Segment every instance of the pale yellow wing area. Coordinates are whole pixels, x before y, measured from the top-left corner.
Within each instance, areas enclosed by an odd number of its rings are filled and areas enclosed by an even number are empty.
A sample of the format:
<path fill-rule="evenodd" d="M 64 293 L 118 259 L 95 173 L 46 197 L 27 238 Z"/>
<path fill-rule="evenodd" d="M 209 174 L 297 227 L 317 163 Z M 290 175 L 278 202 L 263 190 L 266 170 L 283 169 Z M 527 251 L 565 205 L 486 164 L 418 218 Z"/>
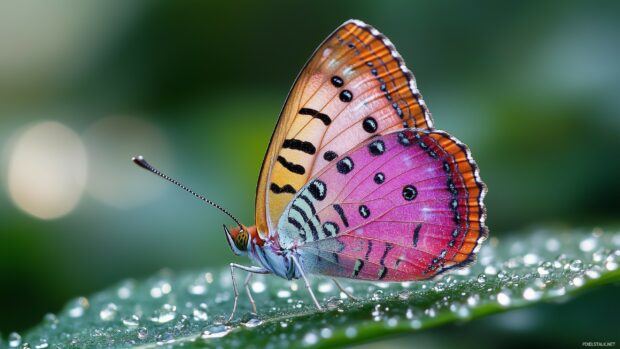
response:
<path fill-rule="evenodd" d="M 329 163 L 370 137 L 405 127 L 432 128 L 432 118 L 418 90 L 413 76 L 390 41 L 374 28 L 358 20 L 350 20 L 343 24 L 321 44 L 302 70 L 290 92 L 273 135 L 263 163 L 257 187 L 256 206 L 256 223 L 261 237 L 273 234 L 281 214 L 299 189 Z"/>

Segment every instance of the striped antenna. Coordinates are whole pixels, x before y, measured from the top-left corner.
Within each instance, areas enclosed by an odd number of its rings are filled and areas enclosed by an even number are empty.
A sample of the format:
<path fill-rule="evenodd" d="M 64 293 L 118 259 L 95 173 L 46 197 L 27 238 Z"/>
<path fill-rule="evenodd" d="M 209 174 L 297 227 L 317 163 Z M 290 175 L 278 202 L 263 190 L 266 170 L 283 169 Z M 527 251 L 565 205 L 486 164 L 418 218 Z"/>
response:
<path fill-rule="evenodd" d="M 195 197 L 216 208 L 221 211 L 227 215 L 238 225 L 241 230 L 243 230 L 242 225 L 237 218 L 233 216 L 230 212 L 218 204 L 206 198 L 205 196 L 198 194 L 194 191 L 178 181 L 172 178 L 151 166 L 144 158 L 144 157 L 140 155 L 135 157 L 132 157 L 132 161 L 137 165 L 162 178 L 176 185 L 187 192 L 191 194 Z"/>

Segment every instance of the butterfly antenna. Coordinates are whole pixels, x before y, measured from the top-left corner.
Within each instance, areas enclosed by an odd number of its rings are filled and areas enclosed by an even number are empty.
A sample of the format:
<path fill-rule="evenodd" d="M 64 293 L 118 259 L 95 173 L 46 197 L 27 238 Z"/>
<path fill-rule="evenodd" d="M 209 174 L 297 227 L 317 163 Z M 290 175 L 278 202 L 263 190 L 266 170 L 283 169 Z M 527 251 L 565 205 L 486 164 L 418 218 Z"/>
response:
<path fill-rule="evenodd" d="M 152 166 L 141 156 L 132 157 L 132 161 L 137 165 L 162 178 L 176 185 L 182 189 L 208 204 L 218 209 L 227 215 L 238 225 L 240 229 L 243 229 L 241 223 L 228 211 L 224 208 L 218 204 L 197 193 L 183 184 L 167 175 L 156 169 Z"/>

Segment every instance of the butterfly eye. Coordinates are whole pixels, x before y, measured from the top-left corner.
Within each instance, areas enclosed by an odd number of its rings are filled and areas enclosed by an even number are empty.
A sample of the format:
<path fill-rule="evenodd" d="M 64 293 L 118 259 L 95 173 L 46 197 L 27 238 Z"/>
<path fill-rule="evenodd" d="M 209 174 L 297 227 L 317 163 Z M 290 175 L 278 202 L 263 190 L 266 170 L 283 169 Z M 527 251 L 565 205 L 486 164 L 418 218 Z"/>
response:
<path fill-rule="evenodd" d="M 249 238 L 249 234 L 246 230 L 242 230 L 237 233 L 237 234 L 234 239 L 235 246 L 240 250 L 242 251 L 246 251 Z"/>
<path fill-rule="evenodd" d="M 227 241 L 230 247 L 235 254 L 239 256 L 245 255 L 247 251 L 247 247 L 248 235 L 247 231 L 238 227 L 233 228 L 229 230 L 224 224 L 224 229 Z"/>

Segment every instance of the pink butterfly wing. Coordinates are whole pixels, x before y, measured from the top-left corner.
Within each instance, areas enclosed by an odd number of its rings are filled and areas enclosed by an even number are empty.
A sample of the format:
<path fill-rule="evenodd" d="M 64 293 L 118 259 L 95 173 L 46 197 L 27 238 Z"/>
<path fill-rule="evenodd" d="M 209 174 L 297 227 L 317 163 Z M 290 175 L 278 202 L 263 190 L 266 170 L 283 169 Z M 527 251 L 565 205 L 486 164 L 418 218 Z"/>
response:
<path fill-rule="evenodd" d="M 286 208 L 278 224 L 279 242 L 283 248 L 297 248 L 305 270 L 318 274 L 367 280 L 397 281 L 427 279 L 447 269 L 465 265 L 473 260 L 478 245 L 486 236 L 483 200 L 485 188 L 478 175 L 477 167 L 465 145 L 444 132 L 407 129 L 372 138 L 337 159 L 309 182 Z"/>

